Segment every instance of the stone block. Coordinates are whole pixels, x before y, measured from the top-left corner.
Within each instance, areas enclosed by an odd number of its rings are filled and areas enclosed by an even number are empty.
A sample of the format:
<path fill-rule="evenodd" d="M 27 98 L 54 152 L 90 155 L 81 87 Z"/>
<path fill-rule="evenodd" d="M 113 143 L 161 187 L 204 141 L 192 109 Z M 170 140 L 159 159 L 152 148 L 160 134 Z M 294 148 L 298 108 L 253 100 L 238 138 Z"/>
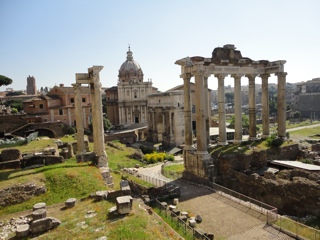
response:
<path fill-rule="evenodd" d="M 32 219 L 35 220 L 41 219 L 46 217 L 46 209 L 42 208 L 43 209 L 38 209 L 34 211 L 33 211 L 32 215 Z"/>
<path fill-rule="evenodd" d="M 30 225 L 30 229 L 33 234 L 38 233 L 44 232 L 48 230 L 52 229 L 60 225 L 61 224 L 60 220 L 57 219 L 52 217 L 47 217 L 45 218 L 33 221 Z"/>
<path fill-rule="evenodd" d="M 173 209 L 171 215 L 171 216 L 175 217 L 180 215 L 180 210 L 176 209 Z"/>
<path fill-rule="evenodd" d="M 168 206 L 166 202 L 161 202 L 161 208 L 166 209 L 167 209 L 167 205 Z"/>
<path fill-rule="evenodd" d="M 46 209 L 46 203 L 42 202 L 38 203 L 33 206 L 33 211 L 35 211 L 39 209 Z"/>
<path fill-rule="evenodd" d="M 205 236 L 210 240 L 214 240 L 214 234 L 212 233 L 206 233 Z"/>
<path fill-rule="evenodd" d="M 103 200 L 107 200 L 108 192 L 109 191 L 104 190 L 106 191 L 97 191 L 96 194 L 96 200 L 99 201 Z"/>
<path fill-rule="evenodd" d="M 173 203 L 174 205 L 178 205 L 179 201 L 179 199 L 178 198 L 174 198 Z"/>
<path fill-rule="evenodd" d="M 195 226 L 196 228 L 196 224 L 197 224 L 195 220 L 193 219 L 189 219 L 189 226 L 194 228 Z"/>
<path fill-rule="evenodd" d="M 199 215 L 198 214 L 195 218 L 195 220 L 197 223 L 201 223 L 202 221 L 202 217 Z"/>
<path fill-rule="evenodd" d="M 178 219 L 181 223 L 186 223 L 187 221 L 187 216 L 179 216 Z"/>
<path fill-rule="evenodd" d="M 71 208 L 75 206 L 76 202 L 76 198 L 70 198 L 66 201 L 65 202 L 65 207 L 67 208 Z"/>
<path fill-rule="evenodd" d="M 169 205 L 169 210 L 172 211 L 174 209 L 176 209 L 176 206 L 172 205 Z"/>
<path fill-rule="evenodd" d="M 184 211 L 180 213 L 182 215 L 180 216 L 184 216 L 188 217 L 188 212 Z"/>
<path fill-rule="evenodd" d="M 21 225 L 17 225 L 16 232 L 16 238 L 20 238 L 27 237 L 30 231 L 30 228 L 29 224 L 23 224 Z"/>

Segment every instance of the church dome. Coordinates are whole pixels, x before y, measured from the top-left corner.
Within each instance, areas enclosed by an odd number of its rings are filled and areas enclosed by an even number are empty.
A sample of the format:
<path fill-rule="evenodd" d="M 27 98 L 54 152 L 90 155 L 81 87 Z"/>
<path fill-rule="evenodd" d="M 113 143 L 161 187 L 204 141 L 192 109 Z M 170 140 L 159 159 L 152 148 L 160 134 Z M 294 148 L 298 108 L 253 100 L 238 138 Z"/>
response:
<path fill-rule="evenodd" d="M 118 78 L 119 76 L 119 83 L 130 82 L 128 83 L 138 82 L 142 82 L 143 80 L 143 74 L 142 70 L 140 66 L 137 62 L 133 60 L 132 52 L 130 50 L 130 46 L 129 49 L 127 53 L 127 60 L 122 64 L 120 68 Z"/>

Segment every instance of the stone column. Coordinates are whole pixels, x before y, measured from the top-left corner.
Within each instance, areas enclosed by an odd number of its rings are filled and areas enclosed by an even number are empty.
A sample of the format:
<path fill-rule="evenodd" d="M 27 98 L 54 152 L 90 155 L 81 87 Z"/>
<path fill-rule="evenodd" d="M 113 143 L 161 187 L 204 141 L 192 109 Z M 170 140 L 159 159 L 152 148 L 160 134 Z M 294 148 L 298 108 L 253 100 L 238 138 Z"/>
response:
<path fill-rule="evenodd" d="M 227 76 L 224 74 L 217 74 L 214 76 L 218 78 L 218 107 L 219 127 L 219 140 L 218 144 L 221 145 L 225 145 L 227 144 L 226 127 L 226 121 L 225 102 L 225 97 L 224 82 L 224 78 Z"/>
<path fill-rule="evenodd" d="M 256 75 L 252 74 L 248 75 L 245 76 L 249 79 L 249 139 L 254 140 L 252 139 L 256 139 L 256 110 L 255 91 L 255 79 Z"/>
<path fill-rule="evenodd" d="M 184 149 L 186 150 L 190 150 L 191 149 L 193 144 L 193 141 L 192 136 L 193 138 L 192 129 L 192 120 L 191 101 L 191 97 L 190 84 L 191 74 L 188 73 L 180 76 L 184 79 L 184 116 L 185 126 L 184 130 L 185 138 L 185 145 Z"/>
<path fill-rule="evenodd" d="M 71 125 L 72 125 L 71 113 L 71 109 L 69 107 L 67 111 L 68 119 L 68 124 Z"/>
<path fill-rule="evenodd" d="M 286 77 L 287 73 L 285 72 L 278 72 L 280 73 L 276 73 L 276 75 L 278 78 L 278 98 L 277 102 L 278 106 L 278 137 L 285 138 L 286 136 L 286 103 L 285 99 L 286 95 Z"/>
<path fill-rule="evenodd" d="M 209 114 L 209 104 L 208 87 L 208 80 L 209 74 L 207 73 L 205 73 L 204 78 L 204 92 L 205 110 L 205 119 L 206 135 L 206 139 L 207 147 L 210 143 L 210 131 L 209 120 L 210 122 L 209 116 L 212 114 Z"/>
<path fill-rule="evenodd" d="M 87 151 L 85 150 L 84 135 L 84 129 L 82 116 L 83 116 L 82 102 L 81 93 L 81 84 L 72 84 L 73 87 L 75 92 L 75 107 L 76 123 L 77 135 L 76 133 L 77 141 L 77 154 L 83 154 Z"/>
<path fill-rule="evenodd" d="M 232 75 L 232 76 L 234 79 L 234 97 L 235 117 L 235 128 L 234 143 L 241 143 L 242 139 L 242 108 L 241 89 L 241 75 Z"/>
<path fill-rule="evenodd" d="M 196 105 L 196 127 L 197 149 L 197 154 L 207 154 L 207 142 L 205 118 L 205 99 L 204 94 L 205 96 L 204 89 L 204 71 L 203 66 L 199 64 L 195 66 L 196 68 L 194 72 L 195 78 L 195 83 Z"/>
<path fill-rule="evenodd" d="M 102 69 L 102 67 L 96 66 L 95 65 L 92 69 L 92 83 L 90 84 L 92 96 L 92 108 L 93 112 L 92 116 L 93 120 L 93 125 L 94 151 L 98 158 L 98 166 L 101 167 L 106 167 L 108 166 L 107 159 L 107 155 L 105 151 L 105 149 L 103 123 L 102 119 L 103 119 L 102 105 L 101 90 L 101 85 L 99 77 L 99 73 Z"/>
<path fill-rule="evenodd" d="M 169 118 L 170 132 L 170 144 L 174 144 L 173 128 L 172 113 L 172 111 L 169 111 Z"/>
<path fill-rule="evenodd" d="M 269 102 L 268 83 L 268 78 L 271 76 L 268 74 L 261 74 L 260 76 L 262 80 L 262 97 L 261 101 L 262 105 L 262 138 L 266 138 L 270 136 L 269 127 L 270 122 L 269 115 Z"/>

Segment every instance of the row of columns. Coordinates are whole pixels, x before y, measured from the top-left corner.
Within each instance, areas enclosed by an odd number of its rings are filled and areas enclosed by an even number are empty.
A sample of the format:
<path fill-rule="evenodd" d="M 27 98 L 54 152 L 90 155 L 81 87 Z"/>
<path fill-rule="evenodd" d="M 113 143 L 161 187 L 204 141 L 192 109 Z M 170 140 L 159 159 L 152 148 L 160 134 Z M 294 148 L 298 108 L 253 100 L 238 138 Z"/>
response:
<path fill-rule="evenodd" d="M 135 122 L 134 115 L 133 106 L 126 107 L 126 106 L 124 107 L 119 107 L 119 117 L 120 115 L 119 122 L 121 124 L 133 123 Z M 139 122 L 145 122 L 146 114 L 147 110 L 147 106 L 145 105 L 143 106 L 139 106 Z M 130 122 L 128 116 L 129 112 L 131 117 Z"/>
<path fill-rule="evenodd" d="M 184 81 L 184 109 L 185 131 L 185 150 L 190 150 L 193 144 L 192 133 L 192 116 L 191 109 L 190 80 L 193 74 L 195 78 L 196 100 L 196 120 L 197 142 L 197 153 L 202 154 L 207 153 L 207 148 L 210 138 L 209 131 L 210 115 L 211 107 L 208 101 L 208 74 L 202 65 L 196 65 L 196 70 L 192 73 L 186 73 L 181 75 Z M 218 104 L 219 126 L 219 144 L 223 145 L 227 144 L 226 125 L 225 97 L 224 86 L 224 79 L 229 74 L 217 74 L 213 75 L 218 79 Z M 284 138 L 286 133 L 286 107 L 285 98 L 286 76 L 286 72 L 280 72 L 275 74 L 278 78 L 278 136 Z M 244 76 L 235 74 L 231 75 L 234 79 L 235 131 L 234 142 L 239 144 L 242 140 L 242 122 L 241 77 Z M 255 74 L 244 75 L 249 79 L 249 139 L 256 139 L 256 113 L 255 90 Z M 260 76 L 262 80 L 262 123 L 263 127 L 262 132 L 263 137 L 269 137 L 269 103 L 268 82 L 269 74 L 261 74 Z"/>

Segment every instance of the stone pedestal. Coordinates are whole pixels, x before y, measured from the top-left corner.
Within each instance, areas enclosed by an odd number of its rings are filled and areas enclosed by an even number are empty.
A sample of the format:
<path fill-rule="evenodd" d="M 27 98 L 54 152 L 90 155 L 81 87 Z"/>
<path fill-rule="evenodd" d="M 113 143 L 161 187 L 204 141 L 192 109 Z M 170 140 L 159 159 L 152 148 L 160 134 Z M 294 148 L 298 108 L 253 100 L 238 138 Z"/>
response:
<path fill-rule="evenodd" d="M 40 203 L 38 203 L 33 206 L 33 211 L 35 211 L 39 209 L 46 209 L 46 203 L 42 202 Z"/>
<path fill-rule="evenodd" d="M 67 208 L 71 208 L 75 206 L 76 202 L 76 198 L 69 198 L 65 203 L 65 207 Z"/>
<path fill-rule="evenodd" d="M 38 209 L 34 211 L 33 210 L 32 216 L 33 220 L 36 220 L 41 219 L 46 217 L 46 209 L 42 208 L 43 209 Z"/>
<path fill-rule="evenodd" d="M 16 232 L 16 238 L 20 238 L 18 239 L 22 238 L 27 237 L 30 231 L 30 227 L 29 224 L 23 224 L 21 225 L 17 225 Z"/>

